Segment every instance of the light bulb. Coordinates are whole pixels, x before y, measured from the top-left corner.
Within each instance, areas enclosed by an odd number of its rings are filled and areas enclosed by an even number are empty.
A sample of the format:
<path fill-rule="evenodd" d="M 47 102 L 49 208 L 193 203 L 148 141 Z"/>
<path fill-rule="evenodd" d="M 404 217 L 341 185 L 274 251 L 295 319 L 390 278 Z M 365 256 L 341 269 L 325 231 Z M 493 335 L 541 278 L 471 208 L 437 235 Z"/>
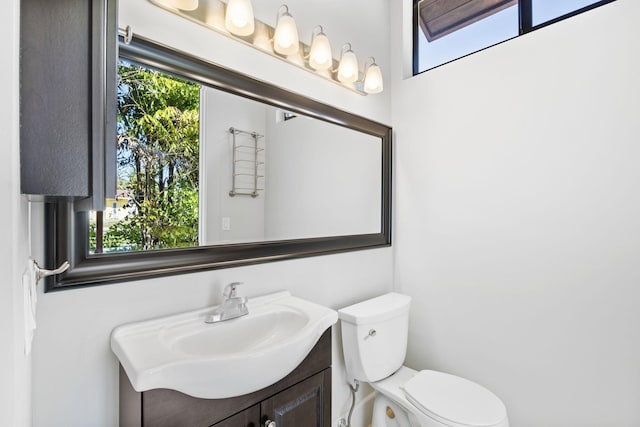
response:
<path fill-rule="evenodd" d="M 231 20 L 233 25 L 239 28 L 242 28 L 246 26 L 247 24 L 247 20 L 242 16 L 235 16 L 231 18 Z"/>
<path fill-rule="evenodd" d="M 373 63 L 366 69 L 364 83 L 364 91 L 369 94 L 374 94 L 382 92 L 383 88 L 383 79 L 380 67 L 376 63 L 373 59 Z"/>
<path fill-rule="evenodd" d="M 274 34 L 274 50 L 278 53 L 284 55 L 292 55 L 297 53 L 299 49 L 299 39 L 297 27 L 295 21 L 292 16 L 288 13 L 288 9 L 286 5 L 282 5 L 280 10 L 285 9 L 283 14 L 281 15 L 279 10 L 277 22 Z"/>
<path fill-rule="evenodd" d="M 188 11 L 195 10 L 198 6 L 198 0 L 170 0 L 168 3 L 174 8 Z"/>
<path fill-rule="evenodd" d="M 318 26 L 320 32 L 312 37 L 312 42 L 309 57 L 309 65 L 316 70 L 326 70 L 332 67 L 333 61 L 331 48 L 329 40 L 322 30 L 322 26 Z"/>
<path fill-rule="evenodd" d="M 343 50 L 340 61 L 338 69 L 338 80 L 344 83 L 353 83 L 357 81 L 359 72 L 357 58 L 355 54 L 351 49 L 351 45 L 348 43 L 343 46 Z M 345 47 L 349 48 L 345 51 L 344 49 Z"/>
<path fill-rule="evenodd" d="M 225 17 L 225 25 L 228 31 L 239 36 L 246 36 L 251 35 L 254 31 L 254 17 L 252 5 L 250 0 L 229 0 L 226 10 Z"/>

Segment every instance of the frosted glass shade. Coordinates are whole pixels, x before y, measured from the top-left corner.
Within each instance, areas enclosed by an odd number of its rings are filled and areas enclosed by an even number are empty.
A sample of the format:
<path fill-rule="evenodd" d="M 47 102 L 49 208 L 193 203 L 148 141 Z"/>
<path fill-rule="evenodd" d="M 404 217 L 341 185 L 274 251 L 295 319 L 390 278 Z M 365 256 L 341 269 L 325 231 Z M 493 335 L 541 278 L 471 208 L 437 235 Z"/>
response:
<path fill-rule="evenodd" d="M 247 36 L 253 34 L 254 30 L 254 17 L 252 5 L 250 0 L 228 0 L 225 16 L 225 26 L 230 33 L 242 36 Z"/>
<path fill-rule="evenodd" d="M 277 53 L 285 55 L 292 55 L 297 53 L 299 49 L 299 37 L 297 27 L 294 19 L 290 14 L 286 13 L 278 18 L 278 20 L 274 35 L 274 49 Z"/>
<path fill-rule="evenodd" d="M 188 11 L 195 10 L 198 6 L 198 0 L 170 0 L 166 2 L 166 3 L 172 7 L 179 9 Z"/>
<path fill-rule="evenodd" d="M 383 91 L 383 79 L 380 67 L 374 62 L 373 64 L 368 67 L 365 75 L 364 86 L 364 91 L 369 94 L 379 93 Z"/>
<path fill-rule="evenodd" d="M 322 31 L 319 34 L 315 35 L 312 41 L 309 57 L 309 65 L 316 70 L 326 70 L 332 67 L 333 61 L 330 43 L 328 38 Z"/>
<path fill-rule="evenodd" d="M 342 54 L 339 65 L 337 77 L 338 77 L 338 80 L 344 83 L 353 83 L 357 81 L 359 72 L 357 58 L 353 51 L 349 50 Z"/>

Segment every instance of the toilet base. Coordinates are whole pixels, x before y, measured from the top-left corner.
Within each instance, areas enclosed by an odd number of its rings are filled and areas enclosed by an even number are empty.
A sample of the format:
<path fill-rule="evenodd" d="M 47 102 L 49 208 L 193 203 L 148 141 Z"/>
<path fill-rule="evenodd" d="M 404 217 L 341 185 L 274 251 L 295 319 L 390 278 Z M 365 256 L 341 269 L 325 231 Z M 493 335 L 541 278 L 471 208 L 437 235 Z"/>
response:
<path fill-rule="evenodd" d="M 414 427 L 410 422 L 404 408 L 402 408 L 395 402 L 380 393 L 377 393 L 374 403 L 371 427 Z"/>
<path fill-rule="evenodd" d="M 449 427 L 422 414 L 418 415 L 408 411 L 399 404 L 386 396 L 382 394 L 378 393 L 375 399 L 371 427 Z"/>
<path fill-rule="evenodd" d="M 410 379 L 418 373 L 414 370 L 404 366 L 389 377 L 383 380 L 376 382 L 370 384 L 377 393 L 374 403 L 372 422 L 372 427 L 447 427 L 447 426 L 420 413 L 406 398 L 402 386 Z M 387 407 L 391 408 L 395 416 L 394 418 L 390 418 L 387 414 Z"/>

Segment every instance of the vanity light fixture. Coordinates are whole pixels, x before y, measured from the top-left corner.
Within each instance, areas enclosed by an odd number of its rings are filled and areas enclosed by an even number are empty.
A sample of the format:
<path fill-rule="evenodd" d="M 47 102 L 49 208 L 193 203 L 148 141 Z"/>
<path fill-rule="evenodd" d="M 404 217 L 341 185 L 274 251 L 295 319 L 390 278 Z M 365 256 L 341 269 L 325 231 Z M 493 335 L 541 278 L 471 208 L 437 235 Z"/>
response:
<path fill-rule="evenodd" d="M 226 7 L 225 18 L 225 26 L 230 33 L 240 36 L 248 36 L 253 34 L 255 26 L 254 21 L 254 15 L 251 0 L 229 0 Z"/>
<path fill-rule="evenodd" d="M 199 1 L 197 0 L 167 0 L 169 1 L 165 1 L 168 5 L 174 8 L 187 11 L 191 11 L 197 9 Z"/>
<path fill-rule="evenodd" d="M 339 60 L 333 58 L 330 42 L 321 25 L 314 26 L 310 45 L 300 40 L 297 25 L 286 4 L 282 4 L 277 11 L 275 27 L 255 19 L 251 0 L 147 0 L 151 3 L 172 13 L 267 54 L 326 79 L 347 89 L 363 95 L 379 93 L 383 91 L 383 78 L 381 70 L 373 57 L 369 57 L 362 71 L 358 65 L 358 61 L 350 43 L 345 43 L 341 48 Z"/>
<path fill-rule="evenodd" d="M 277 17 L 273 43 L 275 52 L 284 55 L 295 55 L 299 50 L 299 37 L 297 27 L 295 21 L 290 13 L 286 4 L 284 4 L 279 8 Z"/>
<path fill-rule="evenodd" d="M 357 81 L 359 77 L 358 61 L 356 56 L 351 47 L 351 43 L 345 43 L 342 48 L 337 75 L 338 80 L 344 83 L 353 83 Z"/>
<path fill-rule="evenodd" d="M 327 70 L 331 68 L 333 64 L 333 58 L 330 43 L 328 38 L 324 32 L 322 26 L 318 25 L 313 29 L 312 36 L 312 40 L 309 55 L 309 65 L 314 69 L 319 71 L 323 70 Z"/>
<path fill-rule="evenodd" d="M 374 57 L 369 57 L 365 64 L 364 91 L 369 94 L 374 94 L 382 92 L 383 88 L 383 79 L 382 74 L 380 68 L 376 63 Z M 369 64 L 369 60 L 371 60 L 371 64 Z"/>

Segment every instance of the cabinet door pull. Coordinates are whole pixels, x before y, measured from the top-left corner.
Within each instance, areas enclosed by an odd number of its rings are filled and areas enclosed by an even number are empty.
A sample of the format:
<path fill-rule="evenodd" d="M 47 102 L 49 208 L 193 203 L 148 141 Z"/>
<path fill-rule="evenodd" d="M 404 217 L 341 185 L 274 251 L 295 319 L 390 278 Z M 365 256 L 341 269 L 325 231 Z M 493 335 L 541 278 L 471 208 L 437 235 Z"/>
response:
<path fill-rule="evenodd" d="M 271 420 L 267 419 L 264 424 L 264 427 L 276 427 L 276 422 Z"/>

